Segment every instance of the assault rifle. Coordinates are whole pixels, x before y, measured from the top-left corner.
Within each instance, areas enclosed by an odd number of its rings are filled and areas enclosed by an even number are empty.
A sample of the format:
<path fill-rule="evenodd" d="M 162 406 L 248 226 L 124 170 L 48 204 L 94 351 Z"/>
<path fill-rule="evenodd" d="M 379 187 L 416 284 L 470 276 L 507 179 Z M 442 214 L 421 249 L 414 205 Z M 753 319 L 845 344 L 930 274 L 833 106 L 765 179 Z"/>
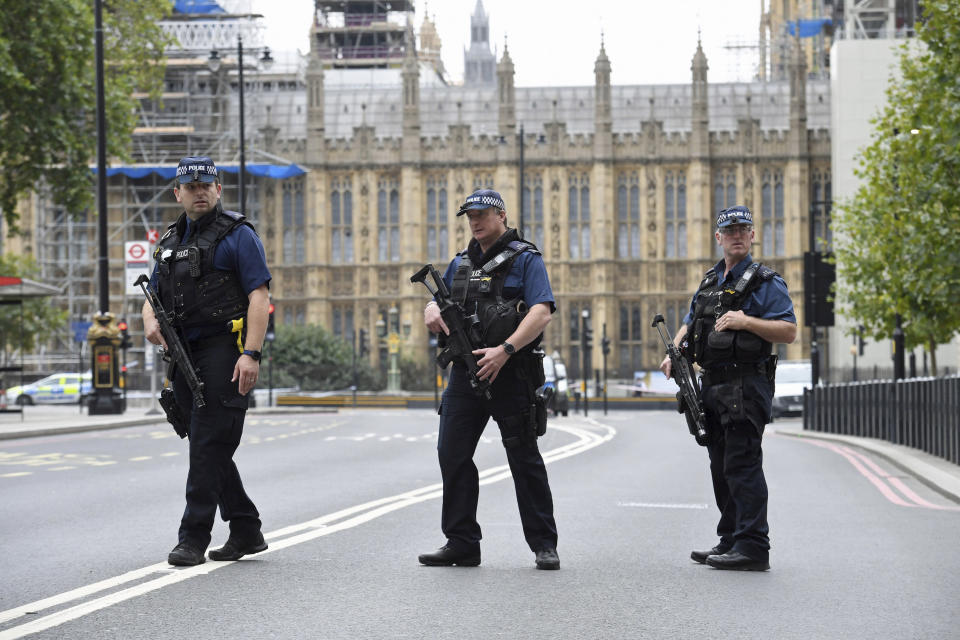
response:
<path fill-rule="evenodd" d="M 479 379 L 477 373 L 479 369 L 476 358 L 472 353 L 481 342 L 479 331 L 479 319 L 476 314 L 467 317 L 463 308 L 451 298 L 450 293 L 440 274 L 432 264 L 427 264 L 410 278 L 411 283 L 423 283 L 437 303 L 443 320 L 450 332 L 446 339 L 446 347 L 435 357 L 439 368 L 446 368 L 453 359 L 460 358 L 466 366 L 470 385 L 477 394 L 492 400 L 488 381 Z M 427 279 L 428 274 L 433 282 Z"/>
<path fill-rule="evenodd" d="M 167 345 L 166 349 L 161 347 L 160 352 L 161 358 L 168 363 L 167 380 L 172 378 L 174 368 L 178 367 L 184 376 L 193 396 L 194 406 L 199 409 L 205 406 L 203 395 L 204 384 L 197 374 L 178 335 L 172 326 L 169 315 L 164 309 L 158 296 L 148 287 L 149 277 L 142 274 L 135 282 L 143 291 L 147 300 L 152 308 L 159 325 L 160 331 Z M 187 424 L 173 398 L 172 390 L 166 387 L 161 393 L 160 404 L 178 435 L 183 439 L 187 434 Z"/>
<path fill-rule="evenodd" d="M 664 319 L 661 314 L 656 314 L 652 326 L 656 328 L 666 348 L 666 352 L 671 362 L 671 373 L 680 390 L 676 394 L 678 402 L 678 412 L 684 414 L 691 434 L 699 445 L 706 446 L 709 439 L 706 429 L 706 420 L 698 386 L 689 363 L 674 343 L 669 331 L 665 326 Z"/>

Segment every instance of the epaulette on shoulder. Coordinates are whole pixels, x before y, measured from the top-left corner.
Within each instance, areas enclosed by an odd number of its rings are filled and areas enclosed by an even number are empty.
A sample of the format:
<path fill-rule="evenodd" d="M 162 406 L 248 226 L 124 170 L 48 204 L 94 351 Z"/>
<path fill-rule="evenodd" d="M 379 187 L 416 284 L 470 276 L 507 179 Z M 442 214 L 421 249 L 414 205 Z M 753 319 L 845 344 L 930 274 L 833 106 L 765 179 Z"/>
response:
<path fill-rule="evenodd" d="M 222 213 L 227 216 L 238 222 L 246 220 L 246 216 L 238 212 L 226 210 L 223 210 Z"/>
<path fill-rule="evenodd" d="M 541 252 L 534 243 L 526 240 L 515 240 L 508 243 L 508 246 L 516 251 L 520 252 L 521 250 L 527 252 L 537 255 L 541 255 Z"/>
<path fill-rule="evenodd" d="M 775 276 L 779 275 L 776 271 L 768 267 L 761 264 L 757 274 L 761 280 L 765 281 L 769 281 Z"/>
<path fill-rule="evenodd" d="M 715 268 L 711 268 L 706 272 L 702 281 L 698 288 L 702 288 L 706 286 L 711 286 L 716 283 L 718 279 L 718 275 Z"/>

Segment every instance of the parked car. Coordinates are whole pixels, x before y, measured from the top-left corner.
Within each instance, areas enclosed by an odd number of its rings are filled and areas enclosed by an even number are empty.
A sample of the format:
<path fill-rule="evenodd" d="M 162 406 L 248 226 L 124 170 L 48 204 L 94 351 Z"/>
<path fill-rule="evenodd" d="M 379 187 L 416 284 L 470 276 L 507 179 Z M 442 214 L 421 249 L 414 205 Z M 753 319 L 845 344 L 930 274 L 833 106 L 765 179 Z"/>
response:
<path fill-rule="evenodd" d="M 91 373 L 86 373 L 82 375 L 74 372 L 60 372 L 26 385 L 6 388 L 7 401 L 16 403 L 21 406 L 39 404 L 61 404 L 78 403 L 82 396 L 87 396 L 91 391 Z"/>
<path fill-rule="evenodd" d="M 546 384 L 554 387 L 555 391 L 551 405 L 547 407 L 554 415 L 567 416 L 569 411 L 569 388 L 566 368 L 564 363 L 560 361 L 558 356 L 545 356 L 543 361 Z"/>
<path fill-rule="evenodd" d="M 811 389 L 812 368 L 810 363 L 806 361 L 785 361 L 778 364 L 776 373 L 775 390 L 773 401 L 773 414 L 774 418 L 792 415 L 802 415 L 803 409 L 803 395 L 804 389 Z"/>

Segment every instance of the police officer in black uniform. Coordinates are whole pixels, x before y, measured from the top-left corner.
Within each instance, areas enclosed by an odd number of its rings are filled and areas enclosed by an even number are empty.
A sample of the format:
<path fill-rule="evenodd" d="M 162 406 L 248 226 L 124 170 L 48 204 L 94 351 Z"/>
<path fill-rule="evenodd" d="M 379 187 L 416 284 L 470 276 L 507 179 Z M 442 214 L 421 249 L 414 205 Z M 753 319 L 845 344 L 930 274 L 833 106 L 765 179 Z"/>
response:
<path fill-rule="evenodd" d="M 190 462 L 186 488 L 186 505 L 179 531 L 179 542 L 167 557 L 171 565 L 190 566 L 203 563 L 217 507 L 231 530 L 225 546 L 209 552 L 211 560 L 234 560 L 266 549 L 258 511 L 246 493 L 232 458 L 240 442 L 248 399 L 258 377 L 261 348 L 268 320 L 268 284 L 271 279 L 262 244 L 251 224 L 239 213 L 224 210 L 220 202 L 221 186 L 214 163 L 207 157 L 183 157 L 178 166 L 174 194 L 185 210 L 162 237 L 154 254 L 156 265 L 150 284 L 168 313 L 204 386 L 204 408 L 194 408 L 192 393 L 182 374 L 172 373 L 173 395 L 188 427 Z M 142 311 L 146 338 L 153 343 L 166 346 L 151 305 L 145 304 Z M 238 335 L 231 332 L 231 321 L 243 318 L 242 352 L 238 345 Z"/>
<path fill-rule="evenodd" d="M 796 319 L 785 282 L 776 272 L 753 261 L 749 253 L 754 237 L 752 213 L 743 205 L 722 210 L 717 217 L 716 239 L 723 251 L 723 259 L 707 272 L 692 300 L 690 309 L 673 340 L 702 370 L 702 391 L 709 436 L 708 452 L 716 502 L 721 514 L 717 529 L 720 540 L 711 550 L 691 552 L 692 560 L 720 569 L 763 571 L 769 569 L 769 544 L 767 514 L 767 488 L 762 467 L 761 435 L 771 418 L 776 356 L 772 355 L 772 343 L 793 343 L 797 332 Z M 671 365 L 666 357 L 660 367 L 669 378 Z"/>
<path fill-rule="evenodd" d="M 478 315 L 483 342 L 474 352 L 479 368 L 477 377 L 490 383 L 491 401 L 477 394 L 469 383 L 465 365 L 455 359 L 441 404 L 438 449 L 443 486 L 441 526 L 447 541 L 438 551 L 419 555 L 419 563 L 430 566 L 479 566 L 481 530 L 476 518 L 479 491 L 478 472 L 472 457 L 490 416 L 498 423 L 514 482 L 524 534 L 539 569 L 559 569 L 553 502 L 543 459 L 538 449 L 536 438 L 546 426 L 546 410 L 536 398 L 536 389 L 544 383 L 542 352 L 536 349 L 556 307 L 542 257 L 534 245 L 523 240 L 517 230 L 506 227 L 506 210 L 498 192 L 486 189 L 471 193 L 456 215 L 467 215 L 473 238 L 466 249 L 455 257 L 443 276 L 454 300 L 460 302 L 467 313 Z M 424 312 L 425 324 L 431 332 L 450 334 L 435 302 L 429 301 Z"/>

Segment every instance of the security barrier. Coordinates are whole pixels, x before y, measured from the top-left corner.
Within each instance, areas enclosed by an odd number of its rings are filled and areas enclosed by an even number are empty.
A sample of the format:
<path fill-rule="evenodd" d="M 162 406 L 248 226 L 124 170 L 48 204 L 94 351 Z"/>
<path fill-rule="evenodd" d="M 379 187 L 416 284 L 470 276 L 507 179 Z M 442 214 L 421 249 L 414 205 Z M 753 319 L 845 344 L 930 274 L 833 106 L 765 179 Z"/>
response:
<path fill-rule="evenodd" d="M 812 390 L 804 390 L 804 429 L 829 433 L 875 438 L 915 448 L 946 459 L 955 464 L 960 464 L 960 375 L 933 378 L 915 378 L 897 381 L 885 380 L 845 383 L 819 386 Z"/>

